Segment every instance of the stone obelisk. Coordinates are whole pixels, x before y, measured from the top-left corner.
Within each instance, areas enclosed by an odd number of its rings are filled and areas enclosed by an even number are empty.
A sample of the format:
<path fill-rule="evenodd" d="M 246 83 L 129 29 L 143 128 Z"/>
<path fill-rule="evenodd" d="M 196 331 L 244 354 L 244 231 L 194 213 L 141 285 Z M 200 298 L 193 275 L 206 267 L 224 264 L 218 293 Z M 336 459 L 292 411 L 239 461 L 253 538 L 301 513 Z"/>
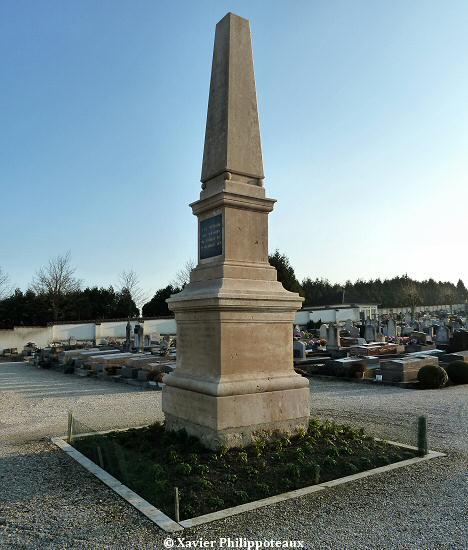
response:
<path fill-rule="evenodd" d="M 198 265 L 192 270 L 189 284 L 167 301 L 177 320 L 177 365 L 174 372 L 166 376 L 162 398 L 167 430 L 184 429 L 212 448 L 249 445 L 257 436 L 270 432 L 294 433 L 307 426 L 310 412 L 308 380 L 296 374 L 293 369 L 292 331 L 295 313 L 303 300 L 298 294 L 286 291 L 277 280 L 276 270 L 268 263 L 268 218 L 275 201 L 265 196 L 263 167 L 249 21 L 229 12 L 216 26 L 202 172 L 202 188 L 199 200 L 190 205 L 198 220 Z"/>

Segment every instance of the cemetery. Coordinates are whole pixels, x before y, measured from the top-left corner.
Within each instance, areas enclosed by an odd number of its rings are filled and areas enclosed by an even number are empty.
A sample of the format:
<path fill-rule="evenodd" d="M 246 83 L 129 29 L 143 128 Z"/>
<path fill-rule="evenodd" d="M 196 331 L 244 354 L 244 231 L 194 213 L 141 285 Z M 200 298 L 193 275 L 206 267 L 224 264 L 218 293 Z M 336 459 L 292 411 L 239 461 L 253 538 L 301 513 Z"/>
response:
<path fill-rule="evenodd" d="M 376 322 L 376 308 L 362 308 L 362 323 L 347 317 L 344 327 L 336 320 L 309 333 L 292 327 L 303 298 L 283 288 L 267 258 L 268 217 L 275 201 L 265 197 L 264 181 L 249 25 L 247 20 L 229 13 L 217 24 L 216 30 L 202 171 L 200 199 L 190 205 L 198 221 L 198 265 L 191 271 L 189 284 L 167 300 L 177 325 L 176 339 L 143 340 L 143 327 L 132 328 L 128 321 L 125 340 L 119 349 L 62 350 L 57 357 L 65 372 L 69 366 L 80 376 L 135 383 L 143 381 L 161 388 L 164 422 L 133 430 L 97 432 L 70 413 L 67 440 L 55 439 L 56 444 L 83 465 L 92 464 L 91 471 L 110 486 L 121 487 L 119 494 L 129 494 L 128 501 L 152 507 L 158 525 L 170 531 L 209 520 L 217 513 L 242 513 L 242 505 L 260 506 L 271 498 L 288 498 L 300 489 L 321 490 L 331 482 L 349 481 L 354 475 L 379 473 L 382 469 L 442 456 L 428 450 L 425 417 L 419 417 L 417 447 L 376 439 L 363 430 L 310 418 L 310 389 L 308 376 L 315 372 L 395 384 L 429 384 L 425 369 L 441 369 L 436 387 L 447 384 L 448 376 L 439 363 L 458 373 L 468 355 L 454 355 L 449 326 L 441 323 L 434 338 L 433 321 L 396 323 L 392 316 Z M 457 319 L 461 331 L 465 320 Z"/>
<path fill-rule="evenodd" d="M 418 320 L 396 319 L 388 315 L 356 323 L 349 319 L 344 323 L 337 322 L 320 325 L 319 330 L 296 326 L 294 334 L 294 362 L 296 371 L 305 376 L 334 376 L 349 380 L 369 383 L 397 385 L 408 388 L 439 388 L 456 383 L 467 376 L 462 373 L 467 368 L 464 364 L 468 357 L 468 332 L 465 317 L 459 316 L 448 317 L 441 312 L 440 317 L 422 317 Z M 443 375 L 447 370 L 453 373 L 452 377 Z M 424 373 L 434 373 L 429 378 Z"/>
<path fill-rule="evenodd" d="M 4 478 L 16 490 L 13 480 L 28 479 L 20 496 L 7 502 L 22 521 L 42 500 L 51 523 L 63 515 L 74 516 L 60 542 L 65 548 L 70 536 L 79 547 L 167 547 L 167 532 L 205 537 L 226 532 L 258 537 L 272 531 L 285 539 L 301 529 L 302 540 L 324 530 L 337 547 L 347 547 L 349 536 L 374 537 L 374 531 L 403 528 L 391 545 L 406 544 L 405 531 L 413 525 L 411 515 L 430 508 L 429 529 L 438 513 L 453 530 L 452 539 L 460 542 L 462 505 L 461 474 L 465 458 L 462 414 L 443 416 L 454 405 L 462 411 L 468 382 L 468 322 L 466 304 L 389 311 L 369 302 L 342 304 L 302 308 L 303 296 L 284 287 L 268 258 L 269 216 L 277 202 L 266 191 L 249 20 L 229 12 L 216 24 L 199 197 L 190 204 L 197 226 L 197 262 L 186 284 L 166 300 L 173 317 L 115 319 L 99 322 L 53 323 L 43 328 L 22 327 L 1 331 L 0 412 L 14 411 L 0 429 L 11 446 L 31 445 L 23 460 L 7 449 Z M 23 536 L 56 542 L 57 533 L 42 533 L 40 526 Z M 134 525 L 147 520 L 148 535 L 132 538 Z M 433 529 L 439 537 L 432 547 L 439 547 L 447 532 L 436 522 Z M 93 537 L 102 520 L 105 524 L 98 544 Z M 46 454 L 46 467 L 29 465 Z M 0 527 L 7 524 L 0 506 Z M 346 526 L 343 517 L 356 511 Z M 114 542 L 116 532 L 126 542 Z M 316 547 L 330 547 L 322 539 Z"/>

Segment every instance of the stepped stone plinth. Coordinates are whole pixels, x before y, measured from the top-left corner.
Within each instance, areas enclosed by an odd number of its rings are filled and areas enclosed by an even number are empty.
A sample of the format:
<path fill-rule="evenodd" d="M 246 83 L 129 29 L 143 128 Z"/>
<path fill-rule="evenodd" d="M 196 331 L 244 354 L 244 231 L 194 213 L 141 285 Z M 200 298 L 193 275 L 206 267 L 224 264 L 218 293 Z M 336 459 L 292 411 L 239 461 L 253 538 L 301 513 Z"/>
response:
<path fill-rule="evenodd" d="M 298 294 L 286 291 L 278 281 L 276 271 L 268 262 L 268 216 L 276 202 L 265 194 L 262 156 L 249 21 L 229 13 L 217 25 L 216 30 L 202 171 L 200 199 L 190 205 L 198 220 L 198 265 L 192 271 L 189 285 L 167 301 L 177 320 L 177 367 L 164 379 L 163 402 L 167 430 L 184 429 L 212 448 L 248 445 L 261 433 L 276 431 L 292 434 L 307 427 L 310 412 L 308 380 L 295 373 L 293 367 L 293 321 L 303 299 Z"/>

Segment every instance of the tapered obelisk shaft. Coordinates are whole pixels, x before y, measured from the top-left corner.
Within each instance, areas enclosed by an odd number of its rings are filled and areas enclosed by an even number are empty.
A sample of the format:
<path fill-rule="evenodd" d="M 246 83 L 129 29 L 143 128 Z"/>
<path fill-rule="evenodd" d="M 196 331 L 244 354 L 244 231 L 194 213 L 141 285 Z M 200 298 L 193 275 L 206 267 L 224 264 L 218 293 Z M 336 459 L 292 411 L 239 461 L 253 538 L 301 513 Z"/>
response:
<path fill-rule="evenodd" d="M 247 177 L 250 183 L 259 184 L 264 177 L 254 72 L 250 28 L 249 21 L 229 12 L 216 26 L 205 140 L 201 180 L 205 184 L 215 177 L 226 172 L 236 175 Z"/>
<path fill-rule="evenodd" d="M 169 307 L 175 314 L 177 325 L 177 367 L 164 380 L 162 403 L 167 430 L 184 430 L 212 448 L 250 445 L 260 434 L 281 432 L 292 435 L 306 428 L 310 413 L 308 380 L 293 372 L 293 320 L 302 300 L 298 294 L 286 291 L 276 277 L 276 270 L 268 263 L 268 216 L 276 201 L 267 197 L 262 183 L 263 171 L 249 21 L 229 13 L 217 25 L 214 50 L 200 197 L 191 207 L 198 220 L 198 263 L 184 289 L 167 300 Z"/>

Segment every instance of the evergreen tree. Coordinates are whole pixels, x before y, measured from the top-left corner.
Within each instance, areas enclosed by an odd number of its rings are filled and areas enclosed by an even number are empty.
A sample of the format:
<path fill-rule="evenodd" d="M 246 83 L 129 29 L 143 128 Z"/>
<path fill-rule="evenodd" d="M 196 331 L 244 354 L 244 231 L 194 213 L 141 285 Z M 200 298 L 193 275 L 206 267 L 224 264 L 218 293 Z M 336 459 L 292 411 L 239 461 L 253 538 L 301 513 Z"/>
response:
<path fill-rule="evenodd" d="M 158 290 L 150 301 L 144 305 L 143 304 L 142 313 L 144 317 L 161 316 L 167 316 L 172 315 L 165 300 L 173 294 L 179 292 L 179 289 L 172 286 L 171 284 L 166 287 Z"/>
<path fill-rule="evenodd" d="M 280 253 L 277 249 L 273 255 L 269 255 L 269 262 L 277 271 L 277 280 L 282 283 L 284 288 L 289 291 L 296 292 L 303 296 L 304 292 L 299 282 L 297 281 L 293 267 L 290 264 L 289 260 L 286 255 Z"/>

